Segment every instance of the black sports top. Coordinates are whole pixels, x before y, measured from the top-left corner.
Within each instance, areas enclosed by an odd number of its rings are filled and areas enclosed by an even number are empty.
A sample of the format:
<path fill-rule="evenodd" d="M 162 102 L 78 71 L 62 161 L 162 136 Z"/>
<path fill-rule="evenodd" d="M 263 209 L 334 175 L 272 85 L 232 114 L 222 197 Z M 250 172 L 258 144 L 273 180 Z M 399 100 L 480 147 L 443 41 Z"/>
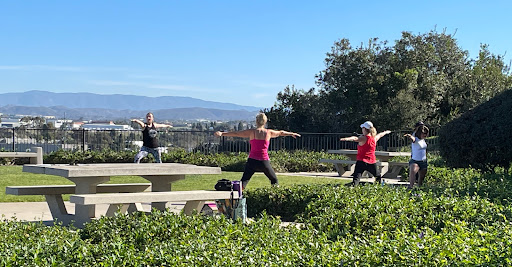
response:
<path fill-rule="evenodd" d="M 158 141 L 157 137 L 158 133 L 153 123 L 151 127 L 148 126 L 150 125 L 145 124 L 144 130 L 142 131 L 143 135 L 143 146 L 150 148 L 157 148 L 158 146 Z"/>

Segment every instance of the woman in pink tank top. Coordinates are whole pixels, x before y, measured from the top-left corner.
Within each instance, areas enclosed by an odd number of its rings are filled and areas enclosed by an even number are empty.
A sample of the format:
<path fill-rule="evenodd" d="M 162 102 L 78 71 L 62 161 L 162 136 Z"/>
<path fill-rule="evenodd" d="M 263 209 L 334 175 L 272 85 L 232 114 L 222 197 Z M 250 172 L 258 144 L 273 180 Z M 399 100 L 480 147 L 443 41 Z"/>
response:
<path fill-rule="evenodd" d="M 381 177 L 376 164 L 376 158 L 375 154 L 376 144 L 379 139 L 388 134 L 392 132 L 388 130 L 378 134 L 376 129 L 371 121 L 367 121 L 360 125 L 363 134 L 359 136 L 354 136 L 342 138 L 341 137 L 340 141 L 351 141 L 358 142 L 357 151 L 356 164 L 354 172 L 352 175 L 353 177 L 353 181 L 346 185 L 351 186 L 357 186 L 364 171 L 368 171 L 376 178 L 376 182 L 380 182 Z"/>
<path fill-rule="evenodd" d="M 263 113 L 259 113 L 256 117 L 256 122 L 257 128 L 240 131 L 224 132 L 216 131 L 215 136 L 222 136 L 248 138 L 250 139 L 250 151 L 243 175 L 241 179 L 242 183 L 242 188 L 245 188 L 251 178 L 255 172 L 263 172 L 269 179 L 272 186 L 278 186 L 278 179 L 270 163 L 270 160 L 268 154 L 268 150 L 270 139 L 282 136 L 300 137 L 300 134 L 292 132 L 266 129 L 265 126 L 267 122 L 267 116 Z"/>

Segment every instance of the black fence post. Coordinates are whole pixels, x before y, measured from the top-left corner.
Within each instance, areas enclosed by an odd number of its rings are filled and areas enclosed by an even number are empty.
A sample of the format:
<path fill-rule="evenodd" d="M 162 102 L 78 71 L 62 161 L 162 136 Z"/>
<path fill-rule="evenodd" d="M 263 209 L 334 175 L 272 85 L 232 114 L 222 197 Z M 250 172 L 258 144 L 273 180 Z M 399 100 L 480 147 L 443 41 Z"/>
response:
<path fill-rule="evenodd" d="M 12 150 L 13 152 L 17 151 L 15 149 L 15 129 L 13 126 L 12 131 Z"/>
<path fill-rule="evenodd" d="M 82 129 L 82 152 L 85 152 L 85 142 L 86 144 L 85 139 L 85 129 Z"/>
<path fill-rule="evenodd" d="M 384 151 L 388 151 L 389 140 L 388 135 L 385 135 L 384 138 Z"/>

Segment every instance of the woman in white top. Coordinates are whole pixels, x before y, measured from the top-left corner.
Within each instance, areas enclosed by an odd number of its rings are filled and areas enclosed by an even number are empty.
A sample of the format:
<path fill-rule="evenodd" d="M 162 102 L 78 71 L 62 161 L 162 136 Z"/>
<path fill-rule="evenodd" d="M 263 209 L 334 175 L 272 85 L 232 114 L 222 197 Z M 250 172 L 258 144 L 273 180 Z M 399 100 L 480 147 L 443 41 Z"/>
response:
<path fill-rule="evenodd" d="M 409 166 L 410 170 L 409 179 L 410 183 L 409 188 L 412 189 L 414 185 L 416 178 L 416 174 L 419 173 L 418 184 L 420 186 L 422 185 L 427 172 L 427 167 L 428 167 L 426 151 L 427 149 L 427 144 L 425 139 L 428 135 L 429 131 L 428 127 L 422 125 L 417 127 L 415 132 L 411 135 L 412 134 L 405 134 L 404 136 L 409 138 L 412 142 L 411 149 L 411 158 L 409 162 Z"/>

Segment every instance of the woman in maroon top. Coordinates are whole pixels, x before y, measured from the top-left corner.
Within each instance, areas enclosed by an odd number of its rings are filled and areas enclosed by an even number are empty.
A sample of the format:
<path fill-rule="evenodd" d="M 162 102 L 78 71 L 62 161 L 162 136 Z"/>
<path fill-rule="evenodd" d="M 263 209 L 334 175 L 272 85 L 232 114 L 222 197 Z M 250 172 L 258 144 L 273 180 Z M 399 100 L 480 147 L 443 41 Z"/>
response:
<path fill-rule="evenodd" d="M 359 136 L 354 136 L 342 138 L 341 137 L 340 141 L 351 141 L 358 142 L 358 149 L 357 158 L 355 169 L 353 175 L 353 182 L 346 185 L 351 186 L 357 186 L 364 171 L 368 171 L 375 177 L 377 182 L 380 182 L 381 177 L 378 169 L 376 166 L 376 158 L 375 154 L 376 144 L 379 139 L 388 134 L 392 131 L 387 130 L 378 134 L 376 129 L 371 121 L 367 121 L 360 125 L 363 134 Z"/>
<path fill-rule="evenodd" d="M 277 177 L 273 169 L 270 164 L 270 160 L 268 154 L 268 148 L 271 138 L 275 138 L 281 136 L 292 136 L 293 138 L 300 137 L 300 134 L 291 132 L 266 129 L 265 126 L 267 122 L 267 116 L 263 113 L 259 113 L 256 117 L 256 122 L 257 128 L 239 131 L 229 132 L 222 132 L 218 131 L 214 133 L 217 136 L 224 136 L 248 138 L 250 139 L 250 152 L 241 181 L 244 189 L 255 172 L 262 172 L 269 178 L 271 185 L 276 186 L 278 185 Z"/>

